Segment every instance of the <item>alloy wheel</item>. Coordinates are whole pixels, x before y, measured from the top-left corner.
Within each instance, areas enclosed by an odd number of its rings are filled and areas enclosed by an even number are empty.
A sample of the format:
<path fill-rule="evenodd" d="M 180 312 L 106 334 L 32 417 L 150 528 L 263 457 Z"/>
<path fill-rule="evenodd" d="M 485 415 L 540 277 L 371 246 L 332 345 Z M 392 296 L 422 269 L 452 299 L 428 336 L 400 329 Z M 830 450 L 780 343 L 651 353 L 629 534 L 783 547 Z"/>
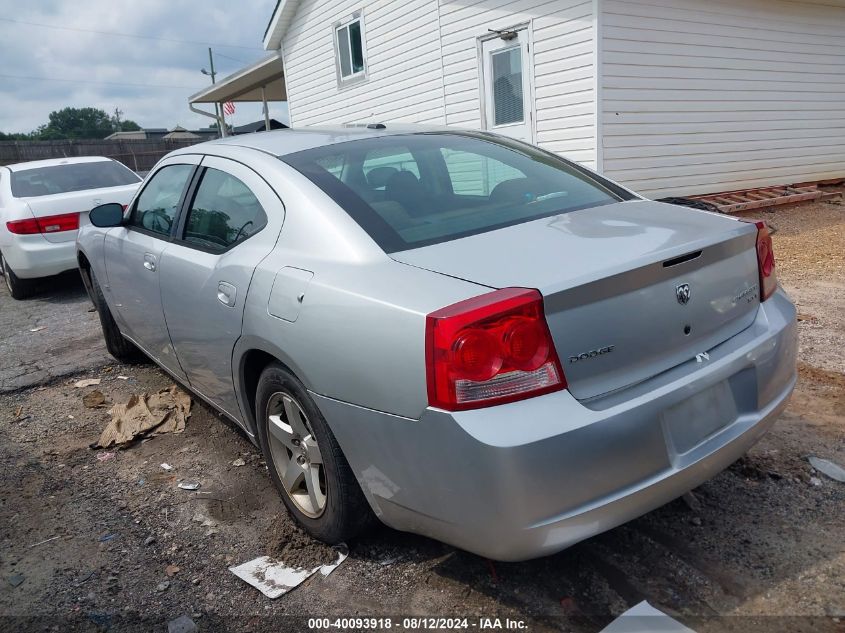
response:
<path fill-rule="evenodd" d="M 287 495 L 301 512 L 312 519 L 322 515 L 326 507 L 327 495 L 327 488 L 321 453 L 311 425 L 301 405 L 292 395 L 284 392 L 277 392 L 270 397 L 267 407 L 267 414 L 269 425 L 269 442 L 275 468 Z"/>

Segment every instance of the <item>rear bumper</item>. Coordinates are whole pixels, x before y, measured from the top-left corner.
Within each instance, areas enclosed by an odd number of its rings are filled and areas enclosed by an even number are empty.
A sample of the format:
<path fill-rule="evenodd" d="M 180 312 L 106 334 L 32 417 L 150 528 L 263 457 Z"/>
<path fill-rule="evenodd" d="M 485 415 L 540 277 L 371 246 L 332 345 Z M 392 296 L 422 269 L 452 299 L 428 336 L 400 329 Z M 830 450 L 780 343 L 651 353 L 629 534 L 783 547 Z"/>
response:
<path fill-rule="evenodd" d="M 3 254 L 10 267 L 17 276 L 22 279 L 30 279 L 51 276 L 69 270 L 77 268 L 75 240 L 71 239 L 64 242 L 50 242 L 39 234 L 33 235 L 15 235 L 11 242 L 2 247 Z"/>
<path fill-rule="evenodd" d="M 709 351 L 709 361 L 693 360 L 627 390 L 584 404 L 564 391 L 498 407 L 453 413 L 428 408 L 420 420 L 409 420 L 315 396 L 376 513 L 391 527 L 424 534 L 496 560 L 522 560 L 552 553 L 646 513 L 706 481 L 744 454 L 769 428 L 785 406 L 796 381 L 796 340 L 795 309 L 782 290 L 762 305 L 751 327 Z"/>

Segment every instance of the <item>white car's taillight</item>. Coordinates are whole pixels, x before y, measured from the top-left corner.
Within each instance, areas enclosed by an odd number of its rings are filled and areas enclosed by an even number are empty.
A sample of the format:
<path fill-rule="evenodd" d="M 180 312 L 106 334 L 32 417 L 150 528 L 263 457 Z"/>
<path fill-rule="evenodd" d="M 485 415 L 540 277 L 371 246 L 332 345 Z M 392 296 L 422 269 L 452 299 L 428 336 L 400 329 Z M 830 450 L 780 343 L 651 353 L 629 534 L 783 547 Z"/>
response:
<path fill-rule="evenodd" d="M 11 233 L 23 235 L 43 233 L 50 233 L 74 230 L 79 230 L 80 213 L 76 212 L 65 214 L 11 221 L 6 223 L 7 228 Z"/>
<path fill-rule="evenodd" d="M 565 379 L 544 314 L 542 295 L 535 289 L 507 288 L 459 302 L 428 315 L 426 327 L 426 357 L 429 405 L 449 410 L 470 409 L 518 400 L 566 388 Z"/>

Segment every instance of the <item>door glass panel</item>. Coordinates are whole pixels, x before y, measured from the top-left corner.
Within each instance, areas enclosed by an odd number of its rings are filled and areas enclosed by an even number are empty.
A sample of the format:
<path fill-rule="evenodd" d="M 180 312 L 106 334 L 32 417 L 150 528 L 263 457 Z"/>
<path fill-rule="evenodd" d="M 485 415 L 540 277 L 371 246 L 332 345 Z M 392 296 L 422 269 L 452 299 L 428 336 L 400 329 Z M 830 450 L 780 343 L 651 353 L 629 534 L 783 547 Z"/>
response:
<path fill-rule="evenodd" d="M 167 166 L 158 171 L 146 185 L 140 195 L 130 220 L 129 225 L 163 235 L 169 235 L 179 204 L 188 181 L 194 170 L 194 165 L 183 164 Z"/>
<path fill-rule="evenodd" d="M 494 52 L 491 56 L 494 114 L 494 124 L 499 125 L 522 122 L 524 118 L 523 107 L 522 56 L 521 47 L 514 47 L 506 50 Z"/>
<path fill-rule="evenodd" d="M 227 249 L 261 230 L 266 224 L 266 215 L 258 200 L 249 188 L 238 178 L 216 169 L 208 168 L 203 175 L 192 204 L 187 219 L 184 241 L 210 250 L 219 252 Z"/>

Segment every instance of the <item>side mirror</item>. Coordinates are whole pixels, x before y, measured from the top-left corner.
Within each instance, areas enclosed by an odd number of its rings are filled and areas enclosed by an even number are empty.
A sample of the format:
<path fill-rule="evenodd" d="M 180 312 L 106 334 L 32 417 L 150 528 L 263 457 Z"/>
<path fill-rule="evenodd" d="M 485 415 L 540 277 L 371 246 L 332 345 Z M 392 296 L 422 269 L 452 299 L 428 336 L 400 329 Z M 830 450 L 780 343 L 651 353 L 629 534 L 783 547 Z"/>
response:
<path fill-rule="evenodd" d="M 89 212 L 89 220 L 94 226 L 102 228 L 107 228 L 120 226 L 123 222 L 124 206 L 118 203 L 108 203 L 97 206 Z"/>

